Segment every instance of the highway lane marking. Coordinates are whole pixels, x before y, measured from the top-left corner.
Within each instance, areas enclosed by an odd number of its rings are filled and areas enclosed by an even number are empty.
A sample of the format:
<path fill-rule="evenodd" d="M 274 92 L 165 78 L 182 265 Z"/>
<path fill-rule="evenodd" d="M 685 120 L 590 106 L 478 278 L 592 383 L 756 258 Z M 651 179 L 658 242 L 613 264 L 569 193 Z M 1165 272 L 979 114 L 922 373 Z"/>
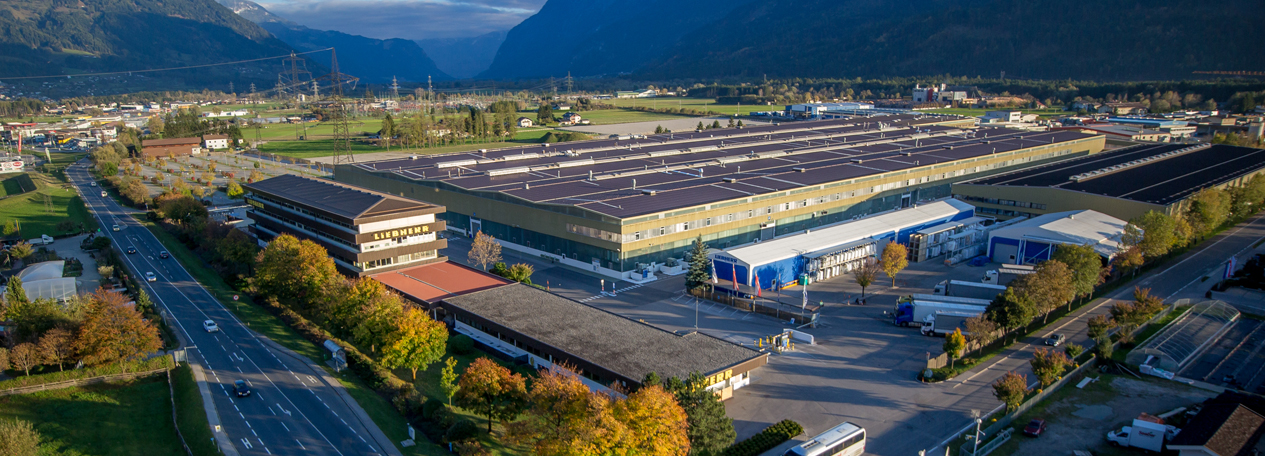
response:
<path fill-rule="evenodd" d="M 288 432 L 293 432 L 283 423 L 285 422 L 279 422 L 287 431 Z"/>
<path fill-rule="evenodd" d="M 270 406 L 268 406 L 269 411 L 275 416 L 278 414 L 273 410 L 274 409 Z"/>
<path fill-rule="evenodd" d="M 301 449 L 306 450 L 305 446 L 297 439 L 295 439 L 296 443 L 298 443 L 301 448 Z"/>
<path fill-rule="evenodd" d="M 266 347 L 263 343 L 258 341 L 258 336 L 250 331 L 240 319 L 239 319 L 220 303 L 209 291 L 194 279 L 192 279 L 192 283 L 210 298 L 210 301 L 219 307 L 224 313 L 228 315 L 230 319 L 236 322 L 238 326 L 245 330 L 248 335 L 257 342 L 264 351 L 271 354 L 284 367 L 289 370 L 288 366 L 273 354 L 271 350 Z M 196 310 L 203 315 L 206 319 L 210 319 L 204 310 L 179 287 L 170 281 L 164 282 L 171 286 L 174 291 L 175 291 L 187 300 L 192 306 Z M 315 424 L 300 411 L 300 416 L 312 426 L 312 427 L 333 448 L 337 454 L 342 455 L 343 453 L 339 450 L 333 444 Z M 150 289 L 150 293 L 156 296 L 165 309 L 174 317 L 175 313 L 171 311 L 169 306 L 167 306 L 164 300 L 154 290 L 154 285 L 146 281 L 144 285 Z M 280 388 L 264 373 L 262 368 L 261 368 L 248 357 L 245 359 L 251 362 L 252 365 L 272 383 L 275 388 L 285 396 L 284 392 L 281 392 Z M 173 318 L 186 336 L 186 340 L 192 340 L 182 322 L 177 318 Z M 125 255 L 124 258 L 132 268 L 135 271 L 140 269 L 132 258 Z M 161 246 L 162 244 L 153 234 L 147 230 L 145 232 L 154 243 Z M 185 275 L 191 278 L 191 274 L 178 261 L 177 264 Z M 117 236 L 111 231 L 105 231 L 106 235 L 111 238 L 115 238 Z M 96 217 L 104 223 L 104 220 L 98 212 Z M 127 235 L 121 234 L 117 237 L 121 237 L 126 240 L 128 239 Z M 203 356 L 203 362 L 208 363 L 207 366 L 210 370 L 209 361 L 204 358 Z M 358 434 L 355 429 L 349 426 L 349 429 L 354 433 Z M 129 225 L 126 221 L 119 224 L 125 226 Z M 109 205 L 105 203 L 104 207 L 109 211 Z M 233 338 L 226 336 L 231 343 Z M 117 220 L 119 219 L 112 214 L 109 214 Z M 237 369 L 244 374 L 240 367 Z M 293 404 L 287 396 L 286 399 Z M 133 237 L 136 239 L 139 241 L 139 237 Z M 153 267 L 155 265 L 151 264 L 149 266 Z M 244 421 L 244 415 L 242 417 Z M 120 211 L 122 211 L 120 206 Z"/>
<path fill-rule="evenodd" d="M 256 436 L 257 438 L 258 436 L 258 435 L 256 431 L 252 429 L 251 430 L 252 434 Z"/>
<path fill-rule="evenodd" d="M 257 437 L 257 441 L 258 440 L 260 445 L 264 448 L 267 453 L 267 454 L 271 455 L 271 453 L 269 449 L 267 447 L 262 441 L 263 440 Z"/>

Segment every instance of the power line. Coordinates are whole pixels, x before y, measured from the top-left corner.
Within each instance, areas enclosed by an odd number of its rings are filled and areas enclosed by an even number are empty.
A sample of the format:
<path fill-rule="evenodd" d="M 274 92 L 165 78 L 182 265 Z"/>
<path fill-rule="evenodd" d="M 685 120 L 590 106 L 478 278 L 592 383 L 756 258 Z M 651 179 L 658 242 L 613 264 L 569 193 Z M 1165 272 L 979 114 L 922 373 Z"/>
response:
<path fill-rule="evenodd" d="M 293 55 L 298 55 L 315 53 L 327 51 L 331 51 L 333 48 L 322 49 L 278 56 L 228 62 L 165 68 L 95 73 L 69 74 L 38 76 L 12 77 L 7 77 L 3 79 L 10 80 L 43 79 L 50 78 L 64 78 L 94 76 L 103 76 L 138 73 L 145 73 L 191 69 L 219 66 L 287 58 Z"/>

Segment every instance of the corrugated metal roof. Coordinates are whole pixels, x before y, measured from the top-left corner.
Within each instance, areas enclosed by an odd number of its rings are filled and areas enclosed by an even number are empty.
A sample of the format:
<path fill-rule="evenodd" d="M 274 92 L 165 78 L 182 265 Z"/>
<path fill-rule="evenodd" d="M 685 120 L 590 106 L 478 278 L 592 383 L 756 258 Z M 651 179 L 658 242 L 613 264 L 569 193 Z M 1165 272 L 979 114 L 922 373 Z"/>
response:
<path fill-rule="evenodd" d="M 301 204 L 352 219 L 364 216 L 382 215 L 391 213 L 432 208 L 437 206 L 430 204 L 331 181 L 285 174 L 243 186 L 249 190 L 263 192 L 294 201 Z"/>
<path fill-rule="evenodd" d="M 802 255 L 810 255 L 814 252 L 827 249 L 854 241 L 956 215 L 962 212 L 974 210 L 972 205 L 955 199 L 945 199 L 914 207 L 882 213 L 817 229 L 811 231 L 729 249 L 725 253 L 750 265 L 758 265 Z"/>
<path fill-rule="evenodd" d="M 1001 237 L 1011 239 L 1026 239 L 1041 242 L 1081 245 L 1091 244 L 1100 255 L 1111 257 L 1117 253 L 1126 222 L 1102 213 L 1091 210 L 1083 210 L 1053 213 L 1040 216 L 1003 228 L 998 229 L 990 233 L 990 237 Z"/>

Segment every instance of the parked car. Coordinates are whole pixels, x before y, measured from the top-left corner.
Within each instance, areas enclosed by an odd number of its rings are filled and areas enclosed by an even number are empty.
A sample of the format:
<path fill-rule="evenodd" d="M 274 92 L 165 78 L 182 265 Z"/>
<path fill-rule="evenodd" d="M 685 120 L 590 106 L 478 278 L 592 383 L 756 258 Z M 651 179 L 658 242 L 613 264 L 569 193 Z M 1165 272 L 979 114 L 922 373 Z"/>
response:
<path fill-rule="evenodd" d="M 234 392 L 237 397 L 247 397 L 251 395 L 251 390 L 248 384 L 243 380 L 235 380 L 233 388 Z"/>
<path fill-rule="evenodd" d="M 168 256 L 170 256 L 168 252 L 164 250 L 165 251 L 160 251 L 159 256 L 160 258 L 165 259 L 170 257 Z"/>
<path fill-rule="evenodd" d="M 1042 419 L 1032 419 L 1028 424 L 1023 430 L 1023 434 L 1035 437 L 1039 437 L 1046 427 L 1046 422 Z"/>
<path fill-rule="evenodd" d="M 146 272 L 145 275 L 146 281 L 151 282 L 156 282 L 157 279 L 156 276 L 153 272 Z"/>
<path fill-rule="evenodd" d="M 1045 340 L 1045 345 L 1057 347 L 1064 343 L 1066 338 L 1064 334 L 1053 334 Z"/>
<path fill-rule="evenodd" d="M 137 249 L 133 246 L 129 246 L 126 250 L 126 253 L 131 254 L 135 254 L 137 253 Z"/>
<path fill-rule="evenodd" d="M 207 320 L 202 323 L 204 328 L 208 333 L 213 332 L 219 332 L 219 328 L 215 322 L 211 320 Z"/>

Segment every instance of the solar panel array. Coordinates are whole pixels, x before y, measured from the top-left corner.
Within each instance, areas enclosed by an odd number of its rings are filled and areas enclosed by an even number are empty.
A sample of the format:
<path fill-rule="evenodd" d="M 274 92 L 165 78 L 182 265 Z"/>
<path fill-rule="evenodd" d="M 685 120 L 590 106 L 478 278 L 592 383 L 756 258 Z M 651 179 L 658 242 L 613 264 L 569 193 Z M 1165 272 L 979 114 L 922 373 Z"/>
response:
<path fill-rule="evenodd" d="M 787 123 L 739 129 L 706 130 L 702 132 L 661 134 L 631 138 L 554 144 L 438 156 L 422 156 L 354 165 L 368 171 L 391 173 L 416 181 L 441 181 L 473 192 L 498 192 L 535 203 L 577 206 L 617 218 L 624 218 L 810 186 L 1085 138 L 1087 134 L 1069 131 L 1032 132 L 994 128 L 966 130 L 940 125 L 945 119 L 908 115 Z"/>

